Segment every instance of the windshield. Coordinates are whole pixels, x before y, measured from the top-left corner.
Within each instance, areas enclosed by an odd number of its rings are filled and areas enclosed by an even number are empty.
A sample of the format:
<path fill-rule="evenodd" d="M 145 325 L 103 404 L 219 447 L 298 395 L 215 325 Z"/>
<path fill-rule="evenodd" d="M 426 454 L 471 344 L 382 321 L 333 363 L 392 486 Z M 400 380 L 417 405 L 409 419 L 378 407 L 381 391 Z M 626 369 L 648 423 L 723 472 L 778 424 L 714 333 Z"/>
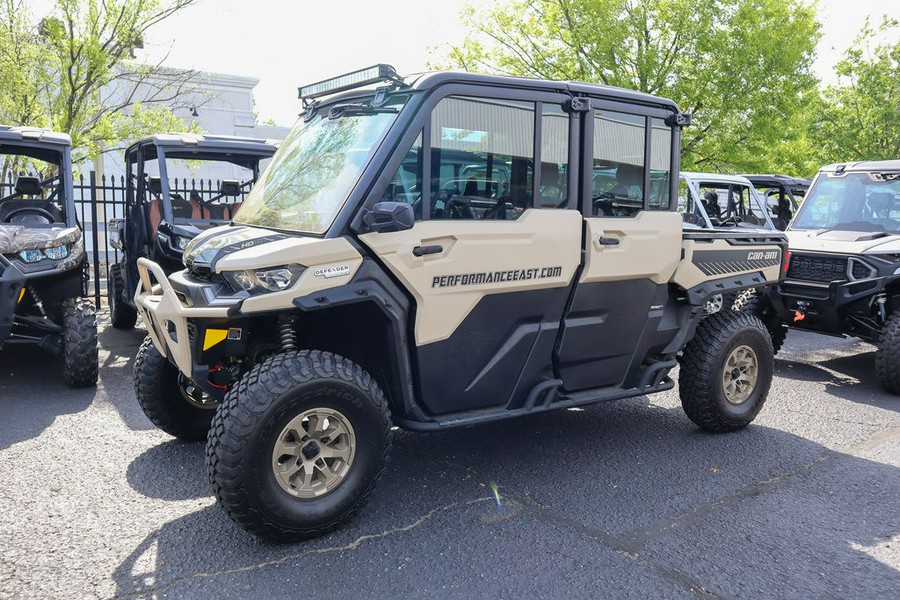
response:
<path fill-rule="evenodd" d="M 23 154 L 16 153 L 24 150 L 0 145 L 0 225 L 7 224 L 33 226 L 47 226 L 66 222 L 66 191 L 59 173 L 62 156 L 55 162 L 49 162 Z M 43 151 L 47 159 L 53 160 L 49 151 Z"/>
<path fill-rule="evenodd" d="M 236 223 L 314 233 L 324 233 L 343 206 L 384 134 L 396 118 L 399 105 L 373 110 L 354 105 L 354 110 L 320 109 L 310 121 L 297 123 L 273 158 L 269 167 L 251 191 L 236 218 Z"/>
<path fill-rule="evenodd" d="M 247 195 L 256 178 L 257 172 L 252 168 L 237 164 L 228 157 L 203 159 L 193 159 L 171 158 L 166 154 L 165 163 L 165 174 L 168 180 L 174 222 L 195 221 L 227 221 L 234 215 Z M 144 165 L 149 177 L 158 177 L 159 173 L 154 171 L 157 161 L 149 161 Z M 153 185 L 149 185 L 149 192 L 152 196 Z"/>
<path fill-rule="evenodd" d="M 900 197 L 900 179 L 897 174 L 863 173 L 851 173 L 841 176 L 823 173 L 819 177 L 804 202 L 790 229 L 837 229 L 857 231 L 900 233 L 900 209 L 897 202 Z"/>

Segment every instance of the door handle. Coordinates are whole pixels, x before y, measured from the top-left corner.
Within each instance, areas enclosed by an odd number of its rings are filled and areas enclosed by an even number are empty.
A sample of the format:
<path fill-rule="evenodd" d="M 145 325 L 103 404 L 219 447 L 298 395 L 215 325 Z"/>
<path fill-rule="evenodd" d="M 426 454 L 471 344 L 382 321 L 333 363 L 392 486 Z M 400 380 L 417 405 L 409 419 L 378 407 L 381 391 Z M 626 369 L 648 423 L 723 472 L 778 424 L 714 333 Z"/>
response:
<path fill-rule="evenodd" d="M 435 254 L 443 252 L 443 245 L 428 245 L 426 246 L 418 246 L 414 247 L 412 251 L 413 255 L 419 257 L 423 256 L 427 254 Z"/>
<path fill-rule="evenodd" d="M 601 236 L 599 239 L 599 243 L 602 245 L 619 245 L 620 241 L 618 238 L 609 236 Z"/>

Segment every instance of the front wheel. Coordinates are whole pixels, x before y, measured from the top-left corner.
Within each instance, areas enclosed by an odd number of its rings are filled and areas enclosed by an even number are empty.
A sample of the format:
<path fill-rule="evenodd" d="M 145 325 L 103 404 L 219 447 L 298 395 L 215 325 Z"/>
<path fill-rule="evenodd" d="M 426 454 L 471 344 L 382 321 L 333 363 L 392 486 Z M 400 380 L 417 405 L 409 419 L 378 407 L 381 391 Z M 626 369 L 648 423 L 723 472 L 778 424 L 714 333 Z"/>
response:
<path fill-rule="evenodd" d="M 878 381 L 885 390 L 894 395 L 900 395 L 900 310 L 895 310 L 884 324 L 878 339 L 875 357 L 875 370 Z"/>
<path fill-rule="evenodd" d="M 162 355 L 153 343 L 148 335 L 138 351 L 135 361 L 133 377 L 136 396 L 142 409 L 150 421 L 160 429 L 179 439 L 187 441 L 202 441 L 206 439 L 215 410 L 219 404 L 183 374 Z"/>
<path fill-rule="evenodd" d="M 122 300 L 125 286 L 120 264 L 112 264 L 109 269 L 108 282 L 107 280 L 108 301 L 112 326 L 117 329 L 131 329 L 135 326 L 137 319 L 137 311 Z"/>
<path fill-rule="evenodd" d="M 79 388 L 93 386 L 97 383 L 99 368 L 96 313 L 93 304 L 86 298 L 77 297 L 65 300 L 62 305 L 63 333 L 63 378 L 68 387 Z"/>
<path fill-rule="evenodd" d="M 391 445 L 390 411 L 383 392 L 367 372 L 349 360 L 330 353 L 306 350 L 275 355 L 252 369 L 228 393 L 213 422 L 207 445 L 207 464 L 210 480 L 219 504 L 234 521 L 253 534 L 274 541 L 291 542 L 317 536 L 342 526 L 356 515 L 368 499 L 384 469 Z"/>
<path fill-rule="evenodd" d="M 684 411 L 693 422 L 706 430 L 720 432 L 737 430 L 744 427 L 754 420 L 766 400 L 774 371 L 774 356 L 770 336 L 761 321 L 752 314 L 723 311 L 700 322 L 694 337 L 684 349 L 679 376 L 679 393 Z"/>

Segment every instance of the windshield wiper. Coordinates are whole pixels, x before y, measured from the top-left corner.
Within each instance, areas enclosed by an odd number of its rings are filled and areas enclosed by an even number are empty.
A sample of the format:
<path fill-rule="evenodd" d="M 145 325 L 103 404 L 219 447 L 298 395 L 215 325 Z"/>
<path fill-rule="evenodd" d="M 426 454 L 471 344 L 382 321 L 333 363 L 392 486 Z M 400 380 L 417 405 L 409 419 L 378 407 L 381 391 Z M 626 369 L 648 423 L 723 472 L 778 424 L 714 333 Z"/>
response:
<path fill-rule="evenodd" d="M 384 113 L 399 113 L 399 109 L 395 107 L 374 107 L 368 104 L 360 103 L 348 103 L 346 104 L 339 104 L 330 108 L 328 115 L 328 119 L 333 119 L 348 116 L 357 116 Z"/>

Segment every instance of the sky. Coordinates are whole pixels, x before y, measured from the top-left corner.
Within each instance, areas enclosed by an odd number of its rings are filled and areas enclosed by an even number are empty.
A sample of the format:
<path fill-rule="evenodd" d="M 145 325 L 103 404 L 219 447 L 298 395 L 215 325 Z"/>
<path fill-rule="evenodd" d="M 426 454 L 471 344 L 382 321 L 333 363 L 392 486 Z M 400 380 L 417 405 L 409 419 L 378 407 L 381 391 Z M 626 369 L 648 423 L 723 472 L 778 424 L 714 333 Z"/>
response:
<path fill-rule="evenodd" d="M 256 109 L 261 120 L 273 119 L 280 125 L 292 125 L 300 108 L 297 87 L 377 63 L 392 64 L 401 75 L 426 70 L 428 61 L 444 55 L 451 45 L 460 45 L 466 34 L 459 15 L 465 5 L 489 6 L 492 0 L 343 0 L 316 2 L 305 0 L 203 0 L 152 29 L 145 39 L 143 58 L 169 66 L 255 77 L 260 80 L 255 90 Z M 814 71 L 826 84 L 834 81 L 832 69 L 846 47 L 851 44 L 868 14 L 876 25 L 884 13 L 900 19 L 900 3 L 896 0 L 819 0 L 823 36 L 819 44 Z M 35 9 L 49 0 L 34 0 Z"/>

